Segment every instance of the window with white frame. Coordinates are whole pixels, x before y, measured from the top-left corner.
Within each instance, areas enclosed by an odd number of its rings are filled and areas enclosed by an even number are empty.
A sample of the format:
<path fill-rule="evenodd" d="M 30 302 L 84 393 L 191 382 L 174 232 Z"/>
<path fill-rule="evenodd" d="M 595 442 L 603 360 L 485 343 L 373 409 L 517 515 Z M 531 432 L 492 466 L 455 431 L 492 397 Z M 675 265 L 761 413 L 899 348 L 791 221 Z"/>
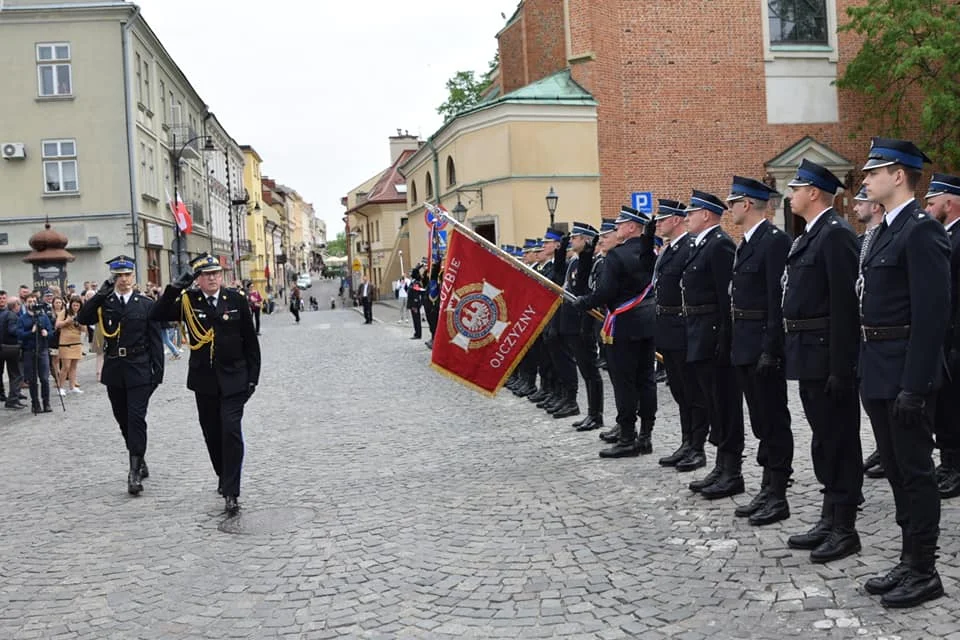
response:
<path fill-rule="evenodd" d="M 79 191 L 77 164 L 77 152 L 75 140 L 44 140 L 42 144 L 42 155 L 45 187 L 44 191 L 49 194 L 58 193 L 74 193 Z"/>
<path fill-rule="evenodd" d="M 36 49 L 38 76 L 38 92 L 41 97 L 69 96 L 73 94 L 71 54 L 71 48 L 69 43 L 46 43 L 36 45 Z"/>
<path fill-rule="evenodd" d="M 150 74 L 151 70 L 150 61 L 148 60 L 144 62 L 143 76 L 144 84 L 143 103 L 148 110 L 152 110 L 152 96 L 150 84 Z"/>
<path fill-rule="evenodd" d="M 770 37 L 770 43 L 774 45 L 827 45 L 829 42 L 827 8 L 827 0 L 768 0 L 768 13 Z"/>
<path fill-rule="evenodd" d="M 159 80 L 159 93 L 160 101 L 161 123 L 165 125 L 169 122 L 169 115 L 167 112 L 167 100 L 164 80 Z"/>
<path fill-rule="evenodd" d="M 135 56 L 136 91 L 137 99 L 140 104 L 144 104 L 143 93 L 143 67 L 142 58 L 138 52 Z"/>

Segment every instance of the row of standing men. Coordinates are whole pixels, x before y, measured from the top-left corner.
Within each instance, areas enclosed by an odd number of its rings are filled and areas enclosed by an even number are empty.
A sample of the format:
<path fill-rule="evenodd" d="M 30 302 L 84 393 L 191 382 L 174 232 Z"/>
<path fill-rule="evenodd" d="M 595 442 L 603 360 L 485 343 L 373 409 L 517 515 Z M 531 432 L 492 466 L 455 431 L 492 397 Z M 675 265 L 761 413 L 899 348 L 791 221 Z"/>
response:
<path fill-rule="evenodd" d="M 587 386 L 588 416 L 574 425 L 581 431 L 602 427 L 603 394 L 595 356 L 596 324 L 581 312 L 598 307 L 607 313 L 598 335 L 614 391 L 617 424 L 599 435 L 614 446 L 600 452 L 601 458 L 649 454 L 656 411 L 655 352 L 661 356 L 680 415 L 681 447 L 659 462 L 685 472 L 706 466 L 706 441 L 717 449 L 713 470 L 688 487 L 707 500 L 743 494 L 744 399 L 757 445 L 762 482 L 752 500 L 734 511 L 757 527 L 790 518 L 787 490 L 791 482 L 794 447 L 786 380 L 798 380 L 800 400 L 812 433 L 810 457 L 823 495 L 820 518 L 813 528 L 788 538 L 790 548 L 809 550 L 811 562 L 826 563 L 861 551 L 856 525 L 864 468 L 859 430 L 861 402 L 872 424 L 879 460 L 892 489 L 902 544 L 900 560 L 887 574 L 869 579 L 864 587 L 887 607 L 911 607 L 944 595 L 935 564 L 942 498 L 960 494 L 960 331 L 954 331 L 958 315 L 960 260 L 960 178 L 935 173 L 926 196 L 926 212 L 914 197 L 927 156 L 909 141 L 874 137 L 856 200 L 861 222 L 871 225 L 861 238 L 832 206 L 843 183 L 825 167 L 804 159 L 791 183 L 791 210 L 806 221 L 805 230 L 793 240 L 767 220 L 768 204 L 775 191 L 760 181 L 735 175 L 727 200 L 694 189 L 689 205 L 662 199 L 655 218 L 624 206 L 616 220 L 605 220 L 599 230 L 577 221 L 567 237 L 549 229 L 542 243 L 527 240 L 524 261 L 571 294 L 508 384 L 559 418 L 577 414 L 577 367 Z M 738 245 L 721 228 L 725 214 L 744 232 Z M 934 436 L 942 454 L 940 468 L 933 465 Z"/>

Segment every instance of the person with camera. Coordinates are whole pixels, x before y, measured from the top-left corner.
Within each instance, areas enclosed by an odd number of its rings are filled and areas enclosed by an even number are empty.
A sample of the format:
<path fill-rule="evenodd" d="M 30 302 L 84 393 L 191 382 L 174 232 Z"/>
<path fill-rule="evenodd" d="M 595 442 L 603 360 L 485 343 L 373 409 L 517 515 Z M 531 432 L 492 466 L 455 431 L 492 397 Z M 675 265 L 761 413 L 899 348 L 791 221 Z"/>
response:
<path fill-rule="evenodd" d="M 48 350 L 49 338 L 54 330 L 46 311 L 35 295 L 29 294 L 26 299 L 25 310 L 19 317 L 17 329 L 24 367 L 24 373 L 29 386 L 32 412 L 35 414 L 52 412 L 50 401 L 50 363 Z"/>
<path fill-rule="evenodd" d="M 241 423 L 245 404 L 253 394 L 259 381 L 260 367 L 260 349 L 248 301 L 240 290 L 224 288 L 221 265 L 214 256 L 203 254 L 191 261 L 191 269 L 166 288 L 151 315 L 157 321 L 185 320 L 191 350 L 187 386 L 195 395 L 199 421 L 212 465 L 219 479 L 218 491 L 225 498 L 225 511 L 231 516 L 238 512 L 244 446 Z M 196 279 L 198 288 L 188 290 Z"/>
<path fill-rule="evenodd" d="M 96 325 L 103 336 L 104 362 L 99 381 L 106 386 L 113 413 L 124 439 L 129 455 L 127 490 L 130 495 L 139 495 L 143 489 L 142 480 L 150 476 L 144 457 L 147 445 L 147 427 L 146 416 L 150 397 L 163 379 L 164 365 L 161 325 L 149 317 L 155 303 L 134 289 L 134 259 L 121 254 L 107 262 L 112 278 L 105 280 L 92 298 L 84 303 L 76 315 L 76 322 L 82 325 Z"/>

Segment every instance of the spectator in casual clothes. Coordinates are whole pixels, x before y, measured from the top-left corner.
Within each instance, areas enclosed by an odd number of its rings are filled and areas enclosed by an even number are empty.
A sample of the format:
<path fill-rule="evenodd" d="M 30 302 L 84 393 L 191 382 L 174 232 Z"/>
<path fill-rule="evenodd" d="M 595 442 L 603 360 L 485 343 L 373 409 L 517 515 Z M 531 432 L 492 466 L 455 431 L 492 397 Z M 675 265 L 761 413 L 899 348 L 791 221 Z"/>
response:
<path fill-rule="evenodd" d="M 25 407 L 19 400 L 25 399 L 20 392 L 20 388 L 23 378 L 21 374 L 20 357 L 21 357 L 18 333 L 18 327 L 21 304 L 18 297 L 8 301 L 4 307 L 0 308 L 0 360 L 6 370 L 9 382 L 9 389 L 5 396 L 4 407 L 10 409 L 21 409 Z"/>
<path fill-rule="evenodd" d="M 19 316 L 18 327 L 18 336 L 23 355 L 24 372 L 29 386 L 32 410 L 34 414 L 41 413 L 41 400 L 43 413 L 51 412 L 49 380 L 50 376 L 50 364 L 48 350 L 48 340 L 53 331 L 48 315 L 38 308 L 36 297 L 31 294 L 27 298 L 25 311 Z"/>
<path fill-rule="evenodd" d="M 77 372 L 78 364 L 82 356 L 82 348 L 81 339 L 83 327 L 76 320 L 76 314 L 82 306 L 79 296 L 72 296 L 68 305 L 58 316 L 56 327 L 59 332 L 59 356 L 60 366 L 58 386 L 61 395 L 65 395 L 69 391 L 78 394 L 83 393 L 77 384 Z"/>
<path fill-rule="evenodd" d="M 252 283 L 249 283 L 247 289 L 247 298 L 254 320 L 256 334 L 260 335 L 261 310 L 264 302 L 262 296 L 254 287 Z"/>

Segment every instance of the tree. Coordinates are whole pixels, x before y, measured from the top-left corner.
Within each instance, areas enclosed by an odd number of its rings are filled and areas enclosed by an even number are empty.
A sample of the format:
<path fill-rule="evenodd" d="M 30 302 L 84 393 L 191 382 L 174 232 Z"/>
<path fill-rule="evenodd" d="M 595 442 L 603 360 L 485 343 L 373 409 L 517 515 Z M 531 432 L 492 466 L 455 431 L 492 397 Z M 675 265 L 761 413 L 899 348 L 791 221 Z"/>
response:
<path fill-rule="evenodd" d="M 849 20 L 840 30 L 856 33 L 863 38 L 863 45 L 837 82 L 838 87 L 863 94 L 868 98 L 870 123 L 897 137 L 919 128 L 918 144 L 932 157 L 940 169 L 960 168 L 960 4 L 955 0 L 867 0 L 865 5 L 846 8 Z M 861 123 L 860 130 L 864 129 L 868 123 Z"/>
<path fill-rule="evenodd" d="M 437 108 L 437 112 L 444 117 L 445 122 L 458 114 L 480 103 L 483 94 L 491 84 L 493 74 L 499 64 L 499 53 L 488 63 L 488 70 L 478 79 L 475 71 L 459 71 L 445 83 L 449 93 L 447 100 Z"/>
<path fill-rule="evenodd" d="M 327 253 L 331 256 L 342 257 L 346 255 L 346 241 L 344 232 L 337 232 L 336 239 L 327 243 Z"/>

